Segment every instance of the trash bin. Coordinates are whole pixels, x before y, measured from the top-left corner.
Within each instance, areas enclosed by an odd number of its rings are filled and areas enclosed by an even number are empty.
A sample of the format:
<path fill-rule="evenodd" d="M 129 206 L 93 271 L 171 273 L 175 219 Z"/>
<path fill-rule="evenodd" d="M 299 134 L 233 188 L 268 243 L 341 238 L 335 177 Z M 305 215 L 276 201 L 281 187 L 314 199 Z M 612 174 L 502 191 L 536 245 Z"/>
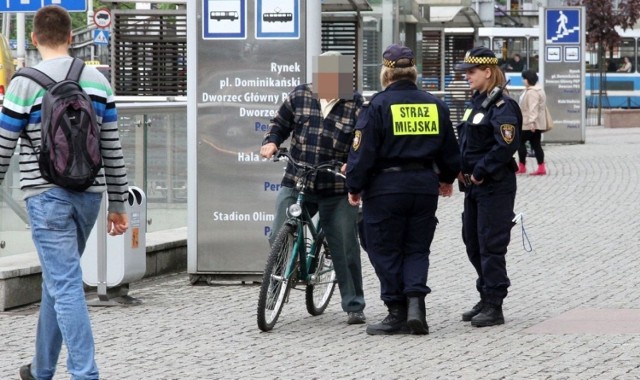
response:
<path fill-rule="evenodd" d="M 81 265 L 83 273 L 83 281 L 90 286 L 106 285 L 108 287 L 113 287 L 139 280 L 143 277 L 146 271 L 146 197 L 143 191 L 137 187 L 130 187 L 128 201 L 124 203 L 129 220 L 129 227 L 124 234 L 116 236 L 108 235 L 106 231 L 106 209 L 105 202 L 106 192 L 103 198 L 101 210 L 96 223 L 88 239 L 85 251 L 81 259 Z M 101 250 L 99 238 L 106 239 L 106 248 Z"/>

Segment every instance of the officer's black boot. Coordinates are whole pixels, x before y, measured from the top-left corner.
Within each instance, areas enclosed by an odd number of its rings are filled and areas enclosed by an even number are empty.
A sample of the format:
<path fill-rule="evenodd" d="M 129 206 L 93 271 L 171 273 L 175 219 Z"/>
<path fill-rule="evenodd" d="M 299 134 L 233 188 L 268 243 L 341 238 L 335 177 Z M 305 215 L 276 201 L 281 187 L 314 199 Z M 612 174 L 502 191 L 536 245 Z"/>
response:
<path fill-rule="evenodd" d="M 385 319 L 381 322 L 376 324 L 368 325 L 366 329 L 367 334 L 372 335 L 384 335 L 407 334 L 411 332 L 407 324 L 407 309 L 405 304 L 393 303 L 395 304 L 387 304 L 389 313 Z"/>
<path fill-rule="evenodd" d="M 473 317 L 480 313 L 484 305 L 484 301 L 480 300 L 478 303 L 469 310 L 463 313 L 462 314 L 462 321 L 466 322 L 471 321 Z"/>
<path fill-rule="evenodd" d="M 424 296 L 420 296 L 416 297 L 407 297 L 407 324 L 410 329 L 412 334 L 420 335 L 424 335 L 429 333 L 428 326 L 426 319 L 426 315 L 425 304 Z"/>
<path fill-rule="evenodd" d="M 475 327 L 485 327 L 504 324 L 504 318 L 502 310 L 502 306 L 485 302 L 483 307 L 480 313 L 475 316 L 471 320 L 471 325 Z"/>

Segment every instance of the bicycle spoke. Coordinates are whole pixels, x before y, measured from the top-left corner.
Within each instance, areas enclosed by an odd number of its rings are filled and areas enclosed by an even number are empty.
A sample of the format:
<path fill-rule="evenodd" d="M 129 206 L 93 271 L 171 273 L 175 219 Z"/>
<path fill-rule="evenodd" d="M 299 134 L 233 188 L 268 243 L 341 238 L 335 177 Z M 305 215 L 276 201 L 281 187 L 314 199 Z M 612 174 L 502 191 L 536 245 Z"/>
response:
<path fill-rule="evenodd" d="M 266 265 L 258 301 L 258 311 L 257 320 L 259 328 L 263 331 L 268 331 L 272 329 L 277 321 L 284 304 L 287 300 L 290 289 L 291 280 L 286 277 L 286 268 L 293 252 L 293 243 L 295 240 L 294 227 L 286 224 L 279 233 L 273 245 L 272 250 Z"/>
<path fill-rule="evenodd" d="M 323 233 L 319 233 L 316 239 L 316 246 L 313 272 L 309 283 L 306 290 L 306 298 L 307 310 L 313 316 L 322 314 L 328 305 L 334 291 L 336 282 L 335 277 L 335 273 L 333 267 L 333 263 L 330 257 L 327 243 Z"/>

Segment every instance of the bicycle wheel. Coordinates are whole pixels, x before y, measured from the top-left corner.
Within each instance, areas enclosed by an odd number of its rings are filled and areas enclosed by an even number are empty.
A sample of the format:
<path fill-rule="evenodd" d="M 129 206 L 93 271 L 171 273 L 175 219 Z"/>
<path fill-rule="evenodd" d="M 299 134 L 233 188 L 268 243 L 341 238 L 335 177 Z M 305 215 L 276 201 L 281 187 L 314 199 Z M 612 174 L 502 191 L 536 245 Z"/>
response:
<path fill-rule="evenodd" d="M 263 275 L 258 302 L 257 317 L 258 328 L 263 331 L 269 331 L 274 327 L 290 291 L 292 283 L 295 279 L 295 271 L 292 275 L 293 281 L 284 277 L 286 266 L 293 252 L 293 248 L 296 238 L 296 227 L 291 225 L 285 224 L 281 229 L 274 242 Z"/>
<path fill-rule="evenodd" d="M 312 265 L 313 273 L 311 274 L 309 282 L 306 288 L 306 306 L 309 313 L 314 316 L 322 314 L 328 305 L 334 291 L 336 283 L 336 277 L 329 251 L 327 242 L 324 233 L 320 232 L 316 238 L 315 255 Z"/>

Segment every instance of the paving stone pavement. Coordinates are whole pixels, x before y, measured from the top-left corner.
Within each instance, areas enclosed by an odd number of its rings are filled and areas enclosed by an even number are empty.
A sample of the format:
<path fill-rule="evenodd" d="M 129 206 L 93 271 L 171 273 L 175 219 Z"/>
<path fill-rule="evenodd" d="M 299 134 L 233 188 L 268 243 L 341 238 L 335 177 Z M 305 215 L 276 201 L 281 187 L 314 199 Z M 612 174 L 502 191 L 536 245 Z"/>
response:
<path fill-rule="evenodd" d="M 575 308 L 640 309 L 640 261 L 638 257 L 640 225 L 640 129 L 608 129 L 588 127 L 586 144 L 544 146 L 549 175 L 542 177 L 519 176 L 516 211 L 524 213 L 524 225 L 535 251 L 525 253 L 519 227 L 515 227 L 507 261 L 512 285 L 504 306 L 506 325 L 488 328 L 474 328 L 460 321 L 460 313 L 477 302 L 474 271 L 468 261 L 460 238 L 462 194 L 441 201 L 438 215 L 440 222 L 432 248 L 429 284 L 434 292 L 427 297 L 427 316 L 431 333 L 426 336 L 367 337 L 364 325 L 348 326 L 338 301 L 339 293 L 322 316 L 312 317 L 306 313 L 303 292 L 294 291 L 273 332 L 261 333 L 256 326 L 257 286 L 223 282 L 212 286 L 191 286 L 185 273 L 147 280 L 132 285 L 131 294 L 145 302 L 139 307 L 91 308 L 97 351 L 97 359 L 103 379 L 556 379 L 640 379 L 640 334 L 527 334 L 526 329 Z M 0 313 L 0 379 L 18 379 L 17 368 L 31 359 L 38 307 L 34 305 Z M 379 297 L 379 285 L 365 253 L 363 260 L 364 281 L 368 305 L 365 311 L 369 322 L 377 322 L 387 314 Z M 56 379 L 67 379 L 64 349 Z M 534 169 L 534 158 L 529 158 L 529 171 Z"/>

